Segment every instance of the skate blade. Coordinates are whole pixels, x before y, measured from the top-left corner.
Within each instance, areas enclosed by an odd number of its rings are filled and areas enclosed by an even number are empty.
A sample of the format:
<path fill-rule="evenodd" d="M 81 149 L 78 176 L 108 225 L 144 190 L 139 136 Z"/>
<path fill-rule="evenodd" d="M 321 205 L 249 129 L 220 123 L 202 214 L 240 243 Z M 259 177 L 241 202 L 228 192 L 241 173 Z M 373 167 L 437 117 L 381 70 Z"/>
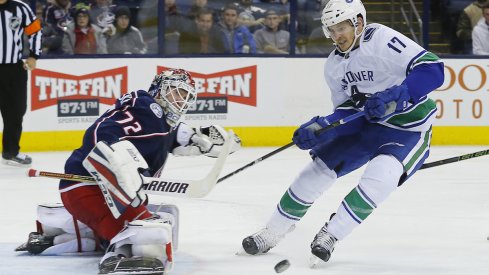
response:
<path fill-rule="evenodd" d="M 23 164 L 12 160 L 8 160 L 2 159 L 2 164 L 15 167 L 26 168 L 31 167 L 31 164 Z"/>
<path fill-rule="evenodd" d="M 309 261 L 309 266 L 312 270 L 313 269 L 319 268 L 324 261 L 316 256 L 315 255 L 311 255 Z"/>
<path fill-rule="evenodd" d="M 24 243 L 20 245 L 16 248 L 15 249 L 14 251 L 18 252 L 27 251 L 27 243 Z"/>
<path fill-rule="evenodd" d="M 245 249 L 241 247 L 238 251 L 236 251 L 235 255 L 238 256 L 243 256 L 250 255 L 244 250 Z"/>

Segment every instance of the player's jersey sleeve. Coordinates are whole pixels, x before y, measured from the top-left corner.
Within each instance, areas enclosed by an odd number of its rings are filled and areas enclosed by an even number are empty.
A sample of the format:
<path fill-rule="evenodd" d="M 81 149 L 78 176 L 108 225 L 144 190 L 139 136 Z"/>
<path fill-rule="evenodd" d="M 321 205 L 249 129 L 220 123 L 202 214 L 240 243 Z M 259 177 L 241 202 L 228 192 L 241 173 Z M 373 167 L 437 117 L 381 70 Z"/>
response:
<path fill-rule="evenodd" d="M 362 46 L 366 48 L 368 54 L 377 55 L 377 66 L 383 66 L 384 80 L 374 83 L 369 91 L 371 93 L 382 91 L 386 88 L 403 83 L 406 78 L 415 67 L 422 64 L 439 63 L 441 62 L 437 56 L 427 51 L 412 40 L 400 33 L 394 30 L 378 24 L 371 24 L 367 29 L 362 40 Z M 378 123 L 394 128 L 411 131 L 425 131 L 431 126 L 436 110 L 436 105 L 434 101 L 425 96 L 417 102 L 413 104 L 410 103 L 407 109 L 400 113 L 395 114 L 389 118 Z"/>

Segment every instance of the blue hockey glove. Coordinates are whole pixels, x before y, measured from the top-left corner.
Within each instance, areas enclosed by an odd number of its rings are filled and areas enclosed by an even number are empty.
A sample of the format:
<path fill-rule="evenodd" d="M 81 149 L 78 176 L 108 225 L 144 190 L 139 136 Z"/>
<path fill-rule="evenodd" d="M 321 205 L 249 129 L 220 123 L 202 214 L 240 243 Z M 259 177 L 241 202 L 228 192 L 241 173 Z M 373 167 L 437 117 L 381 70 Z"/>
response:
<path fill-rule="evenodd" d="M 395 85 L 383 91 L 375 93 L 371 97 L 367 98 L 364 108 L 366 115 L 367 120 L 372 122 L 376 122 L 389 115 L 395 112 L 401 111 L 407 108 L 410 97 L 407 86 L 404 84 L 398 85 L 400 86 Z"/>
<path fill-rule="evenodd" d="M 322 133 L 318 136 L 314 132 L 331 124 L 326 117 L 322 117 L 316 116 L 306 123 L 301 125 L 294 133 L 292 140 L 299 148 L 303 150 L 307 150 L 321 143 L 329 141 L 333 139 L 338 135 L 336 129 L 333 128 L 329 130 Z"/>

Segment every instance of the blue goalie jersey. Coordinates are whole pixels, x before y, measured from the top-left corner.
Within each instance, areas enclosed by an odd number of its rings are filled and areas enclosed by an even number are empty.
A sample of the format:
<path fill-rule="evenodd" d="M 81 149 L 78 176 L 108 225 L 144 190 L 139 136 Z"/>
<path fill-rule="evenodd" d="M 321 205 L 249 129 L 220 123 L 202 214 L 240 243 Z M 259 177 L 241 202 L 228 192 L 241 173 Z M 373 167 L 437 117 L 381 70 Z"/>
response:
<path fill-rule="evenodd" d="M 139 91 L 128 93 L 120 97 L 113 106 L 95 121 L 86 131 L 83 138 L 82 146 L 74 151 L 68 159 L 65 165 L 65 173 L 84 175 L 89 176 L 90 174 L 83 168 L 82 162 L 90 152 L 97 142 L 104 141 L 110 144 L 120 140 L 130 140 L 144 157 L 149 167 L 149 172 L 153 175 L 158 176 L 163 168 L 169 152 L 178 145 L 176 141 L 176 133 L 166 121 L 162 107 L 145 91 L 139 89 Z M 60 183 L 60 188 L 65 188 L 74 183 L 62 180 Z"/>

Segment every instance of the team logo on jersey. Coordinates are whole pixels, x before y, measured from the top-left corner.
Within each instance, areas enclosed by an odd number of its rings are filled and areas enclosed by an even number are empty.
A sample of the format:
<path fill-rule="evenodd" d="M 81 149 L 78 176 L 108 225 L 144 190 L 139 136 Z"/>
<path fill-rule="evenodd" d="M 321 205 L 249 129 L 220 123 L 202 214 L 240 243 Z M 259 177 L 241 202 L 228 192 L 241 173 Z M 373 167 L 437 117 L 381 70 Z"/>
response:
<path fill-rule="evenodd" d="M 9 25 L 10 29 L 15 30 L 15 31 L 19 29 L 21 24 L 21 19 L 19 17 L 13 16 L 9 19 Z"/>
<path fill-rule="evenodd" d="M 366 28 L 363 41 L 366 42 L 370 41 L 374 33 L 378 28 L 374 27 L 370 27 L 370 26 Z"/>
<path fill-rule="evenodd" d="M 162 108 L 159 104 L 155 103 L 151 103 L 153 104 L 150 104 L 150 108 L 153 112 L 158 118 L 162 118 L 163 114 L 163 112 Z"/>

